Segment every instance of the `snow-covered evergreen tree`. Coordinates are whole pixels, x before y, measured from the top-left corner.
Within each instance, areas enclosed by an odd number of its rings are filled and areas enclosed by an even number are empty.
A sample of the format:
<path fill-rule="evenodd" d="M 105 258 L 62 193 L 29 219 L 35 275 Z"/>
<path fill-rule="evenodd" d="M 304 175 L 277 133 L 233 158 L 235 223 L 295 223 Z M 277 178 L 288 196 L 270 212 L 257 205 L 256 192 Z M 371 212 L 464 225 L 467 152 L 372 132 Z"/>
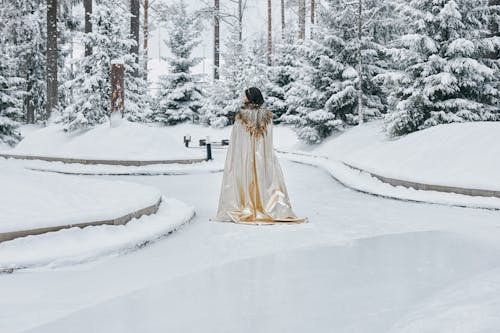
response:
<path fill-rule="evenodd" d="M 394 136 L 401 135 L 443 123 L 470 121 L 491 121 L 500 120 L 500 95 L 498 83 L 495 78 L 499 65 L 499 59 L 485 59 L 492 49 L 498 49 L 500 42 L 492 38 L 487 38 L 486 30 L 488 19 L 485 0 L 472 1 L 464 0 L 413 0 L 401 8 L 403 15 L 408 18 L 407 24 L 413 31 L 401 37 L 393 51 L 395 61 L 401 65 L 400 71 L 393 75 L 398 87 L 392 96 L 392 111 L 387 117 L 387 129 L 389 134 Z"/>
<path fill-rule="evenodd" d="M 58 92 L 59 96 L 58 101 L 58 110 L 64 110 L 72 101 L 72 97 L 71 90 L 65 88 L 65 83 L 69 80 L 74 79 L 74 67 L 71 60 L 74 45 L 73 42 L 73 38 L 77 30 L 82 27 L 82 23 L 77 17 L 73 15 L 73 6 L 76 4 L 71 0 L 59 0 L 58 21 L 58 85 L 59 83 Z"/>
<path fill-rule="evenodd" d="M 223 57 L 223 63 L 220 71 L 221 79 L 215 82 L 208 92 L 208 97 L 202 109 L 203 119 L 201 121 L 214 127 L 222 127 L 234 123 L 235 116 L 242 106 L 242 100 L 245 89 L 254 86 L 264 88 L 268 83 L 268 68 L 266 64 L 266 40 L 261 36 L 250 42 L 239 39 L 239 34 L 236 29 L 225 42 L 223 51 L 221 52 Z"/>
<path fill-rule="evenodd" d="M 136 64 L 131 57 L 126 56 L 125 71 L 125 78 L 124 82 L 125 88 L 125 116 L 130 121 L 136 122 L 149 121 L 151 117 L 152 110 L 151 109 L 152 98 L 149 93 L 147 81 L 144 79 L 144 75 L 140 75 L 137 77 L 133 75 L 135 68 L 139 67 L 139 72 L 142 73 L 142 69 L 141 64 Z"/>
<path fill-rule="evenodd" d="M 3 9 L 7 11 L 8 18 L 5 22 L 5 33 L 12 47 L 12 55 L 18 61 L 15 76 L 19 77 L 24 79 L 24 83 L 21 87 L 23 94 L 23 106 L 25 113 L 24 118 L 27 122 L 31 123 L 45 119 L 46 87 L 46 2 L 41 2 L 33 0 L 11 0 Z"/>
<path fill-rule="evenodd" d="M 63 112 L 59 122 L 63 122 L 65 130 L 72 131 L 87 128 L 105 122 L 110 114 L 110 74 L 111 62 L 116 59 L 121 59 L 129 69 L 134 58 L 129 54 L 130 46 L 134 42 L 128 35 L 127 27 L 123 22 L 129 17 L 128 10 L 122 1 L 116 0 L 100 0 L 94 8 L 91 20 L 93 25 L 93 33 L 82 34 L 81 38 L 84 43 L 90 43 L 92 47 L 92 54 L 81 58 L 77 60 L 77 71 L 75 79 L 67 82 L 67 88 L 74 88 L 74 101 Z"/>
<path fill-rule="evenodd" d="M 291 86 L 291 83 L 295 81 L 299 75 L 300 68 L 300 64 L 297 58 L 297 40 L 296 42 L 297 31 L 289 29 L 284 34 L 284 39 L 279 41 L 276 45 L 272 60 L 272 65 L 269 69 L 269 81 L 265 88 L 266 96 L 266 107 L 272 111 L 276 122 L 281 122 L 280 117 L 287 112 L 289 106 L 286 99 L 286 96 Z"/>
<path fill-rule="evenodd" d="M 292 83 L 286 95 L 289 107 L 287 113 L 281 117 L 285 123 L 294 124 L 298 129 L 299 138 L 310 143 L 319 143 L 324 138 L 328 136 L 336 129 L 342 128 L 345 121 L 352 121 L 356 95 L 355 81 L 357 74 L 354 68 L 345 66 L 334 58 L 339 47 L 339 39 L 331 39 L 329 46 L 326 39 L 321 43 L 316 40 L 306 40 L 299 48 L 299 55 L 302 60 L 302 67 L 298 79 Z M 318 30 L 316 34 L 318 39 L 323 37 Z M 344 120 L 341 117 L 342 112 Z"/>
<path fill-rule="evenodd" d="M 289 106 L 286 114 L 282 116 L 283 120 L 298 127 L 298 136 L 305 141 L 311 143 L 318 143 L 333 132 L 358 123 L 358 91 L 359 87 L 358 54 L 359 41 L 357 28 L 358 14 L 357 2 L 342 0 L 326 0 L 318 10 L 318 21 L 314 40 L 305 40 L 299 48 L 299 55 L 302 65 L 297 80 L 290 84 L 286 97 Z M 365 119 L 379 116 L 385 111 L 384 96 L 381 86 L 375 82 L 376 76 L 384 72 L 383 47 L 377 39 L 378 30 L 373 27 L 382 19 L 381 4 L 374 1 L 365 1 L 362 16 L 362 50 L 361 55 L 362 65 L 362 111 Z"/>
<path fill-rule="evenodd" d="M 15 76 L 15 70 L 17 66 L 17 61 L 12 57 L 11 50 L 11 44 L 7 43 L 7 34 L 1 33 L 5 27 L 0 22 L 0 110 L 0 142 L 9 145 L 13 145 L 19 141 L 21 137 L 17 130 L 19 124 L 19 120 L 22 119 L 22 92 L 21 87 L 23 80 Z M 0 11 L 0 20 L 4 21 L 4 12 Z"/>
<path fill-rule="evenodd" d="M 168 125 L 172 125 L 187 121 L 196 121 L 199 117 L 199 109 L 201 108 L 203 95 L 199 85 L 199 76 L 191 73 L 191 69 L 202 60 L 192 55 L 193 49 L 201 43 L 200 35 L 202 26 L 198 12 L 189 12 L 185 0 L 177 0 L 174 4 L 164 6 L 162 12 L 165 13 L 163 25 L 167 28 L 168 38 L 164 41 L 171 52 L 172 56 L 166 59 L 170 67 L 170 74 L 166 75 L 160 77 L 160 90 L 157 99 L 156 108 L 153 112 L 152 120 L 156 122 L 160 122 Z"/>

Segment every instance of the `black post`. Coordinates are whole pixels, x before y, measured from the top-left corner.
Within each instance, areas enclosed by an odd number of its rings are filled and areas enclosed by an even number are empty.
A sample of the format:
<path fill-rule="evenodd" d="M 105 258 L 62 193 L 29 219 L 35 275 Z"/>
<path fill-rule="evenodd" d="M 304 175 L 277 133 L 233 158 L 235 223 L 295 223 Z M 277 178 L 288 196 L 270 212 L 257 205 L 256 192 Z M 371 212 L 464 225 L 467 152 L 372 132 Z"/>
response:
<path fill-rule="evenodd" d="M 207 152 L 207 161 L 212 160 L 212 156 L 211 143 L 207 142 L 206 144 Z"/>

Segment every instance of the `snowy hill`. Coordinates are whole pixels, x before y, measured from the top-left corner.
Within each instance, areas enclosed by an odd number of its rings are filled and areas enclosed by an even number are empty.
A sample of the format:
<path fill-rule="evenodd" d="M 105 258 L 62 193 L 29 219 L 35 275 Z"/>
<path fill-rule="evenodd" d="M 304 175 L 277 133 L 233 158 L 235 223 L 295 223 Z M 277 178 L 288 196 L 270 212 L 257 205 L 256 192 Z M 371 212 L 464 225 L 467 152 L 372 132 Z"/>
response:
<path fill-rule="evenodd" d="M 120 181 L 107 181 L 50 174 L 42 174 L 9 166 L 7 163 L 1 162 L 0 167 L 0 182 L 1 186 L 0 197 L 0 232 L 7 232 L 46 227 L 60 226 L 105 220 L 119 217 L 155 204 L 161 197 L 161 192 L 152 187 Z"/>
<path fill-rule="evenodd" d="M 206 156 L 201 151 L 186 149 L 182 143 L 182 137 L 175 137 L 170 129 L 123 121 L 118 127 L 112 127 L 108 124 L 99 125 L 90 130 L 78 133 L 69 134 L 64 132 L 59 126 L 55 125 L 37 129 L 30 127 L 24 132 L 25 138 L 13 149 L 6 151 L 11 154 L 77 158 L 108 159 L 133 160 L 168 159 L 179 159 L 202 158 Z"/>
<path fill-rule="evenodd" d="M 500 141 L 500 123 L 491 122 L 457 123 L 437 126 L 421 131 L 413 133 L 396 140 L 387 139 L 381 129 L 380 122 L 375 122 L 356 127 L 337 137 L 332 138 L 313 151 L 317 154 L 325 155 L 332 159 L 341 160 L 359 168 L 388 177 L 430 184 L 454 186 L 470 188 L 500 190 L 500 149 L 496 143 Z"/>
<path fill-rule="evenodd" d="M 199 147 L 199 139 L 208 139 L 213 142 L 219 142 L 223 139 L 229 139 L 232 127 L 216 128 L 186 123 L 168 127 L 123 121 L 118 127 L 111 127 L 107 124 L 98 125 L 94 129 L 70 134 L 66 133 L 58 125 L 51 125 L 47 127 L 41 127 L 33 125 L 26 125 L 22 127 L 22 134 L 24 138 L 15 148 L 11 149 L 4 148 L 0 153 L 56 157 L 102 159 L 141 160 L 179 159 L 202 158 L 206 156 L 204 149 L 185 149 L 183 141 L 183 136 L 187 135 L 191 136 L 190 147 Z M 285 126 L 275 126 L 274 131 L 274 144 L 279 149 L 288 149 L 295 146 L 302 147 L 306 144 L 300 144 L 292 128 Z"/>

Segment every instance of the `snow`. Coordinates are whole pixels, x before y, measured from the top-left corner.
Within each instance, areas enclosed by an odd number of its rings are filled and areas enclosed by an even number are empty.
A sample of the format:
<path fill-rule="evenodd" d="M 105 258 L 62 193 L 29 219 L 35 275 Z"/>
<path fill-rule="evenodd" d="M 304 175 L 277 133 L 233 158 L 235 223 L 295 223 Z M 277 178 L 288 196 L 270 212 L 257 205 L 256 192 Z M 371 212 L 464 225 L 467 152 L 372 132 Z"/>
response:
<path fill-rule="evenodd" d="M 36 130 L 31 130 L 19 144 L 12 150 L 4 151 L 4 153 L 23 155 L 95 159 L 140 160 L 165 159 L 180 159 L 203 158 L 205 154 L 185 148 L 182 143 L 182 137 L 174 138 L 169 128 L 134 123 L 123 120 L 119 126 L 112 127 L 108 124 L 99 125 L 90 130 L 73 134 L 69 134 L 63 131 L 59 125 L 52 125 Z"/>
<path fill-rule="evenodd" d="M 15 268 L 30 267 L 38 265 L 47 265 L 54 267 L 63 264 L 67 265 L 84 262 L 97 257 L 125 251 L 152 241 L 173 231 L 191 219 L 195 214 L 194 208 L 178 200 L 164 197 L 159 209 L 156 214 L 135 219 L 124 225 L 107 225 L 65 229 L 56 232 L 52 232 L 34 236 L 29 236 L 0 243 L 0 271 Z"/>
<path fill-rule="evenodd" d="M 67 164 L 60 162 L 50 162 L 30 160 L 17 160 L 9 159 L 8 162 L 12 165 L 16 165 L 30 170 L 51 172 L 65 174 L 88 175 L 170 175 L 174 174 L 178 175 L 187 174 L 221 172 L 224 168 L 224 160 L 219 158 L 220 154 L 215 148 L 211 154 L 215 159 L 211 161 L 206 161 L 189 164 L 180 164 L 176 163 L 168 164 L 158 164 L 142 166 L 132 166 L 100 165 L 88 165 L 75 163 Z"/>
<path fill-rule="evenodd" d="M 325 156 L 332 160 L 342 161 L 370 172 L 387 177 L 429 184 L 492 190 L 500 190 L 500 154 L 497 146 L 491 143 L 500 141 L 500 122 L 480 122 L 458 123 L 437 126 L 413 133 L 395 140 L 388 139 L 382 129 L 381 121 L 375 121 L 348 130 L 343 134 L 330 138 L 320 145 L 307 152 L 320 156 Z"/>
<path fill-rule="evenodd" d="M 24 138 L 14 149 L 6 149 L 0 153 L 11 154 L 94 159 L 147 160 L 206 158 L 205 150 L 195 149 L 185 149 L 183 139 L 186 134 L 191 136 L 190 147 L 199 147 L 199 139 L 204 139 L 208 137 L 210 141 L 219 143 L 223 139 L 229 139 L 231 127 L 215 128 L 187 123 L 166 127 L 153 124 L 141 124 L 123 120 L 118 127 L 112 127 L 108 124 L 98 125 L 94 129 L 73 134 L 65 133 L 57 124 L 44 127 L 29 125 L 21 127 L 21 132 Z M 275 145 L 279 148 L 290 148 L 299 143 L 294 131 L 291 127 L 283 126 L 276 126 L 274 130 L 275 134 Z"/>
<path fill-rule="evenodd" d="M 498 148 L 493 142 L 500 142 L 500 122 L 473 122 L 471 123 L 459 123 L 437 126 L 405 136 L 398 140 L 384 142 L 358 151 L 347 157 L 345 161 L 371 172 L 396 179 L 409 180 L 423 183 L 481 189 L 500 190 L 500 152 Z"/>
<path fill-rule="evenodd" d="M 371 122 L 350 129 L 315 146 L 306 146 L 298 141 L 291 128 L 275 126 L 275 142 L 278 149 L 294 153 L 279 154 L 292 204 L 297 215 L 308 217 L 310 224 L 257 226 L 209 222 L 216 212 L 222 173 L 205 173 L 224 161 L 225 149 L 214 149 L 215 161 L 191 165 L 148 166 L 151 170 L 184 169 L 184 175 L 91 177 L 58 176 L 81 181 L 125 181 L 155 187 L 164 195 L 186 202 L 187 206 L 165 198 L 158 214 L 133 221 L 125 226 L 109 226 L 72 229 L 0 244 L 0 268 L 23 264 L 37 267 L 0 275 L 0 331 L 11 332 L 142 332 L 170 331 L 175 332 L 253 332 L 257 331 L 316 332 L 456 332 L 461 333 L 497 331 L 500 326 L 497 315 L 500 311 L 500 250 L 499 243 L 500 211 L 444 206 L 451 205 L 500 208 L 500 199 L 473 197 L 393 187 L 339 163 L 405 143 L 404 139 L 387 140 L 379 122 Z M 182 135 L 190 134 L 194 141 L 209 136 L 214 141 L 229 137 L 230 128 L 218 129 L 184 124 L 165 129 L 177 145 L 182 145 Z M 21 172 L 19 166 L 76 169 L 83 166 L 7 160 L 3 166 Z M 191 223 L 166 238 L 160 237 L 191 217 L 194 208 L 197 212 Z M 445 163 L 429 139 L 422 137 L 420 143 L 429 146 L 440 164 Z M 350 187 L 386 196 L 378 197 L 350 190 L 332 179 L 332 175 Z M 439 202 L 446 205 L 435 205 L 387 199 L 395 197 L 411 200 Z M 157 241 L 137 251 L 128 251 L 159 237 Z M 387 155 L 377 158 L 378 165 L 389 164 Z M 402 156 L 405 149 L 390 148 Z M 90 166 L 104 171 L 109 166 Z M 31 172 L 39 177 L 51 174 Z"/>
<path fill-rule="evenodd" d="M 385 197 L 411 201 L 431 203 L 462 207 L 493 209 L 500 210 L 500 198 L 490 197 L 471 196 L 452 193 L 448 193 L 435 191 L 421 190 L 399 186 L 393 186 L 383 182 L 365 172 L 361 172 L 345 165 L 341 162 L 329 160 L 321 157 L 305 156 L 290 154 L 286 154 L 285 157 L 292 161 L 316 166 L 321 168 L 330 173 L 333 177 L 344 185 L 348 187 L 365 193 L 369 193 Z"/>
<path fill-rule="evenodd" d="M 55 322 L 40 327 L 28 332 L 85 332 L 103 330 L 110 333 L 119 332 L 130 332 L 140 328 L 141 332 L 169 331 L 174 332 L 195 332 L 202 328 L 204 332 L 332 332 L 383 332 L 390 329 L 395 318 L 411 309 L 413 302 L 421 301 L 436 290 L 496 267 L 500 264 L 500 259 L 483 257 L 489 250 L 477 244 L 470 244 L 463 237 L 443 232 L 423 232 L 369 238 L 355 241 L 351 246 L 325 246 L 272 254 L 224 264 L 132 292 L 74 313 Z M 468 318 L 478 317 L 472 324 L 465 321 L 447 323 L 440 332 L 465 332 L 480 320 L 480 309 L 473 309 Z M 490 311 L 489 324 L 499 322 L 492 315 L 494 310 L 499 310 L 498 289 L 494 295 L 489 297 L 498 303 L 486 304 Z M 434 250 L 435 255 L 428 259 L 429 250 L 422 252 L 421 247 Z M 109 317 L 113 314 L 125 314 L 125 316 Z M 397 293 L 397 298 L 386 297 Z"/>
<path fill-rule="evenodd" d="M 175 332 L 244 332 L 394 332 L 410 332 L 420 324 L 431 332 L 480 332 L 483 327 L 497 332 L 500 292 L 496 286 L 500 280 L 499 212 L 396 201 L 367 195 L 349 190 L 335 182 L 321 169 L 281 160 L 291 200 L 297 214 L 309 217 L 311 223 L 300 225 L 251 226 L 207 221 L 215 213 L 222 174 L 148 177 L 116 177 L 120 179 L 156 186 L 168 197 L 174 196 L 196 208 L 197 214 L 193 221 L 172 235 L 140 250 L 78 265 L 31 269 L 0 277 L 0 331 L 13 333 L 29 331 L 54 333 L 71 331 L 142 332 L 170 331 Z M 466 321 L 460 321 L 461 313 L 467 313 Z"/>
<path fill-rule="evenodd" d="M 0 160 L 0 182 L 1 186 L 0 197 L 0 232 L 6 232 L 43 227 L 58 226 L 117 218 L 147 207 L 156 204 L 161 196 L 160 192 L 153 187 L 119 181 L 108 181 L 34 172 L 16 168 Z"/>

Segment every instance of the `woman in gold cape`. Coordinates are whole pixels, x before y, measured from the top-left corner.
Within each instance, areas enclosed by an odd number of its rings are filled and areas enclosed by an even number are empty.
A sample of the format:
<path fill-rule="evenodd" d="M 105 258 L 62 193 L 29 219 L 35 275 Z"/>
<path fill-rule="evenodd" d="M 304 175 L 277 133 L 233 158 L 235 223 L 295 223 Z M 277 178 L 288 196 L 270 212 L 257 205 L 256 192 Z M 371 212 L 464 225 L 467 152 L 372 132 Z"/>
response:
<path fill-rule="evenodd" d="M 299 223 L 307 221 L 302 218 L 297 218 L 292 210 L 281 168 L 273 147 L 272 112 L 263 108 L 264 99 L 259 89 L 254 87 L 246 89 L 244 100 L 245 106 L 236 115 L 230 138 L 230 143 L 227 153 L 217 215 L 213 220 L 218 221 L 257 223 L 267 223 L 290 222 Z"/>

